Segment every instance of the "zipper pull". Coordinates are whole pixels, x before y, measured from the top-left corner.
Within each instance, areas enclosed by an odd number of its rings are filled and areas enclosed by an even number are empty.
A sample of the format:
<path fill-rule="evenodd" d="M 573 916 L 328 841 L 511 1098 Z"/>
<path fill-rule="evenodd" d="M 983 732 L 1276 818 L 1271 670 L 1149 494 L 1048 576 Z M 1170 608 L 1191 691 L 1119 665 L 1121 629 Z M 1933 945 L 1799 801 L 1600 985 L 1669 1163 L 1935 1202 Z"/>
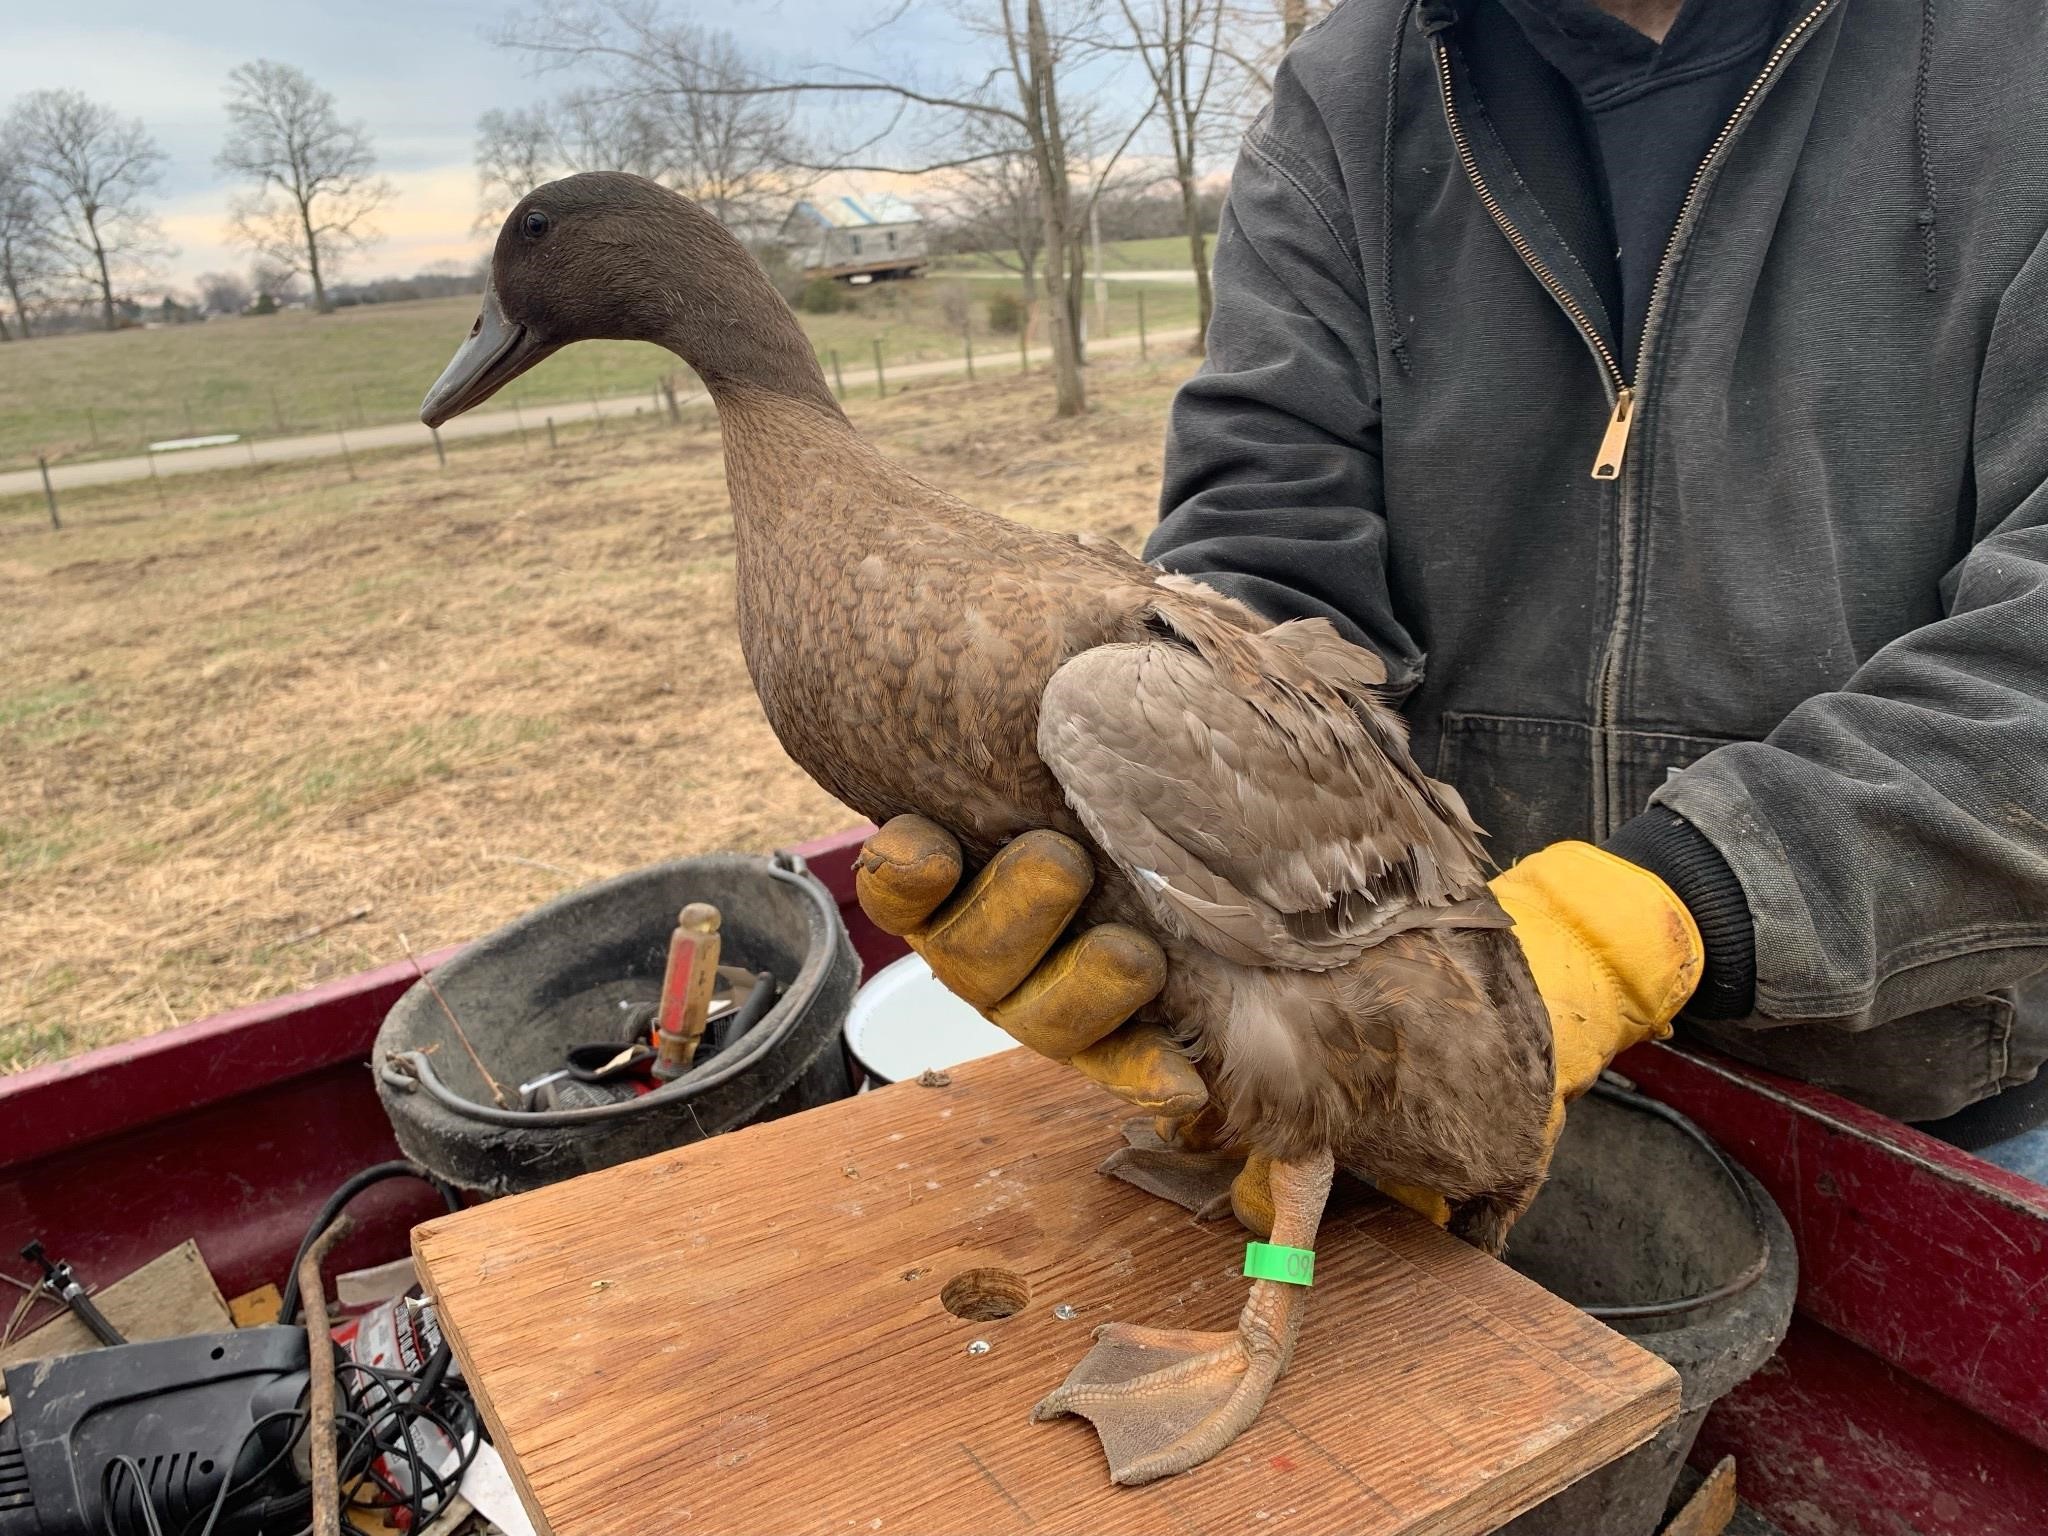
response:
<path fill-rule="evenodd" d="M 1634 401 L 1632 388 L 1622 387 L 1618 391 L 1614 410 L 1601 441 L 1591 477 L 1597 480 L 1610 480 L 1618 478 L 1632 426 Z"/>

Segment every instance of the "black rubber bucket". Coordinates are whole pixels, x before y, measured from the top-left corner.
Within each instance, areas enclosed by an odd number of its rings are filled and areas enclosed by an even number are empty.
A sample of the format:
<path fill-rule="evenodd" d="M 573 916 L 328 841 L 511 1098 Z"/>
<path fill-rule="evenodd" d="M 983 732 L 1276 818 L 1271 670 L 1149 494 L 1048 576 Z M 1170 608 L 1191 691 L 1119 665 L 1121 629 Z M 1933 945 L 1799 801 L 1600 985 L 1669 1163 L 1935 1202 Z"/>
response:
<path fill-rule="evenodd" d="M 525 1190 L 846 1096 L 852 1091 L 840 1031 L 858 979 L 858 962 L 831 895 L 789 856 L 710 855 L 652 866 L 561 897 L 476 943 L 433 974 L 441 999 L 422 981 L 401 997 L 380 1029 L 372 1057 L 379 1093 L 405 1155 L 458 1186 L 498 1194 Z M 570 1046 L 620 1039 L 622 1016 L 657 999 L 677 912 L 693 900 L 713 903 L 721 911 L 722 963 L 773 974 L 780 988 L 771 1010 L 723 1049 L 651 1093 L 618 1102 L 542 1111 L 500 1108 L 448 1019 L 450 1011 L 506 1095 L 562 1066 Z"/>
<path fill-rule="evenodd" d="M 1658 1436 L 1500 1528 L 1513 1536 L 1648 1536 L 1660 1528 L 1672 1491 L 1708 1408 L 1769 1360 L 1786 1332 L 1796 1293 L 1797 1261 L 1789 1228 L 1769 1195 L 1690 1122 L 1667 1107 L 1604 1081 L 1571 1108 L 1547 1184 L 1511 1234 L 1506 1262 L 1672 1364 L 1681 1379 L 1681 1412 Z"/>

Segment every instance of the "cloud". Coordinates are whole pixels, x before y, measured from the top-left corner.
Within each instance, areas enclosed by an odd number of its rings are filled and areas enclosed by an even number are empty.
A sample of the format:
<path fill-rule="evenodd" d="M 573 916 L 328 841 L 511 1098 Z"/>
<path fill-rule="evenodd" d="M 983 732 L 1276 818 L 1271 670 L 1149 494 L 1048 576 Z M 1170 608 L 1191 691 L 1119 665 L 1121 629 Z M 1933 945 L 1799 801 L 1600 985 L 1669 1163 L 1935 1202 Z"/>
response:
<path fill-rule="evenodd" d="M 472 230 L 476 199 L 475 176 L 467 165 L 388 173 L 397 195 L 374 219 L 382 237 L 366 251 L 346 262 L 335 275 L 341 281 L 385 274 L 407 274 L 436 261 L 472 262 L 483 254 L 489 238 Z M 230 188 L 220 188 L 174 201 L 159 219 L 179 254 L 163 268 L 173 285 L 188 284 L 200 273 L 216 270 L 242 271 L 250 261 L 249 252 L 228 240 Z"/>

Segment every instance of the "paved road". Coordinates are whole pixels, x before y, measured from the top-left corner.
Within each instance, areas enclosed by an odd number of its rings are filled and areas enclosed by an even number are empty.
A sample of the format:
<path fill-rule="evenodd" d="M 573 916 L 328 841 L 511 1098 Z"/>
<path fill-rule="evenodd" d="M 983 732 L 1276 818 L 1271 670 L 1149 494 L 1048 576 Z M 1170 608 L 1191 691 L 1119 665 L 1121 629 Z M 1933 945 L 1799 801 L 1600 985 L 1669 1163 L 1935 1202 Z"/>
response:
<path fill-rule="evenodd" d="M 49 474 L 57 491 L 145 479 L 153 474 L 167 476 L 340 456 L 345 449 L 350 452 L 412 447 L 424 452 L 432 449 L 429 430 L 415 421 L 321 433 L 247 440 L 226 446 L 53 465 Z M 440 430 L 444 443 L 511 435 L 523 430 L 542 433 L 547 417 L 562 425 L 604 418 L 625 418 L 654 407 L 651 395 L 470 413 L 453 419 Z M 889 381 L 939 377 L 965 372 L 962 358 L 890 366 L 884 361 Z M 0 497 L 39 493 L 43 485 L 38 470 L 0 472 Z M 1091 352 L 1135 351 L 1138 338 L 1128 335 L 1091 343 Z M 1150 342 L 1163 346 L 1192 338 L 1192 328 L 1152 332 Z M 981 370 L 1002 371 L 1014 355 L 999 350 L 978 359 Z M 708 398 L 700 392 L 677 396 L 680 406 L 702 406 Z M 1034 364 L 1049 362 L 1050 350 L 1036 348 L 1029 354 Z M 871 382 L 870 370 L 851 377 L 855 391 Z"/>

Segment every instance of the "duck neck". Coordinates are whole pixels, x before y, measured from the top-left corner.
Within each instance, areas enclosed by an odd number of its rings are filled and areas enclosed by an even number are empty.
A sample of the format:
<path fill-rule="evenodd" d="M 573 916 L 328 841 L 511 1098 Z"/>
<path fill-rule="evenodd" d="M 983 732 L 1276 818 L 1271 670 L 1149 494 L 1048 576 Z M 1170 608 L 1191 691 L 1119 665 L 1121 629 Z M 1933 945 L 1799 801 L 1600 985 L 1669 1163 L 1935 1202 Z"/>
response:
<path fill-rule="evenodd" d="M 791 402 L 845 421 L 808 341 L 789 308 L 754 259 L 734 237 L 705 212 L 689 207 L 670 254 L 676 270 L 690 275 L 688 288 L 665 294 L 654 339 L 682 358 L 701 379 L 724 414 L 729 402 L 758 398 Z"/>

